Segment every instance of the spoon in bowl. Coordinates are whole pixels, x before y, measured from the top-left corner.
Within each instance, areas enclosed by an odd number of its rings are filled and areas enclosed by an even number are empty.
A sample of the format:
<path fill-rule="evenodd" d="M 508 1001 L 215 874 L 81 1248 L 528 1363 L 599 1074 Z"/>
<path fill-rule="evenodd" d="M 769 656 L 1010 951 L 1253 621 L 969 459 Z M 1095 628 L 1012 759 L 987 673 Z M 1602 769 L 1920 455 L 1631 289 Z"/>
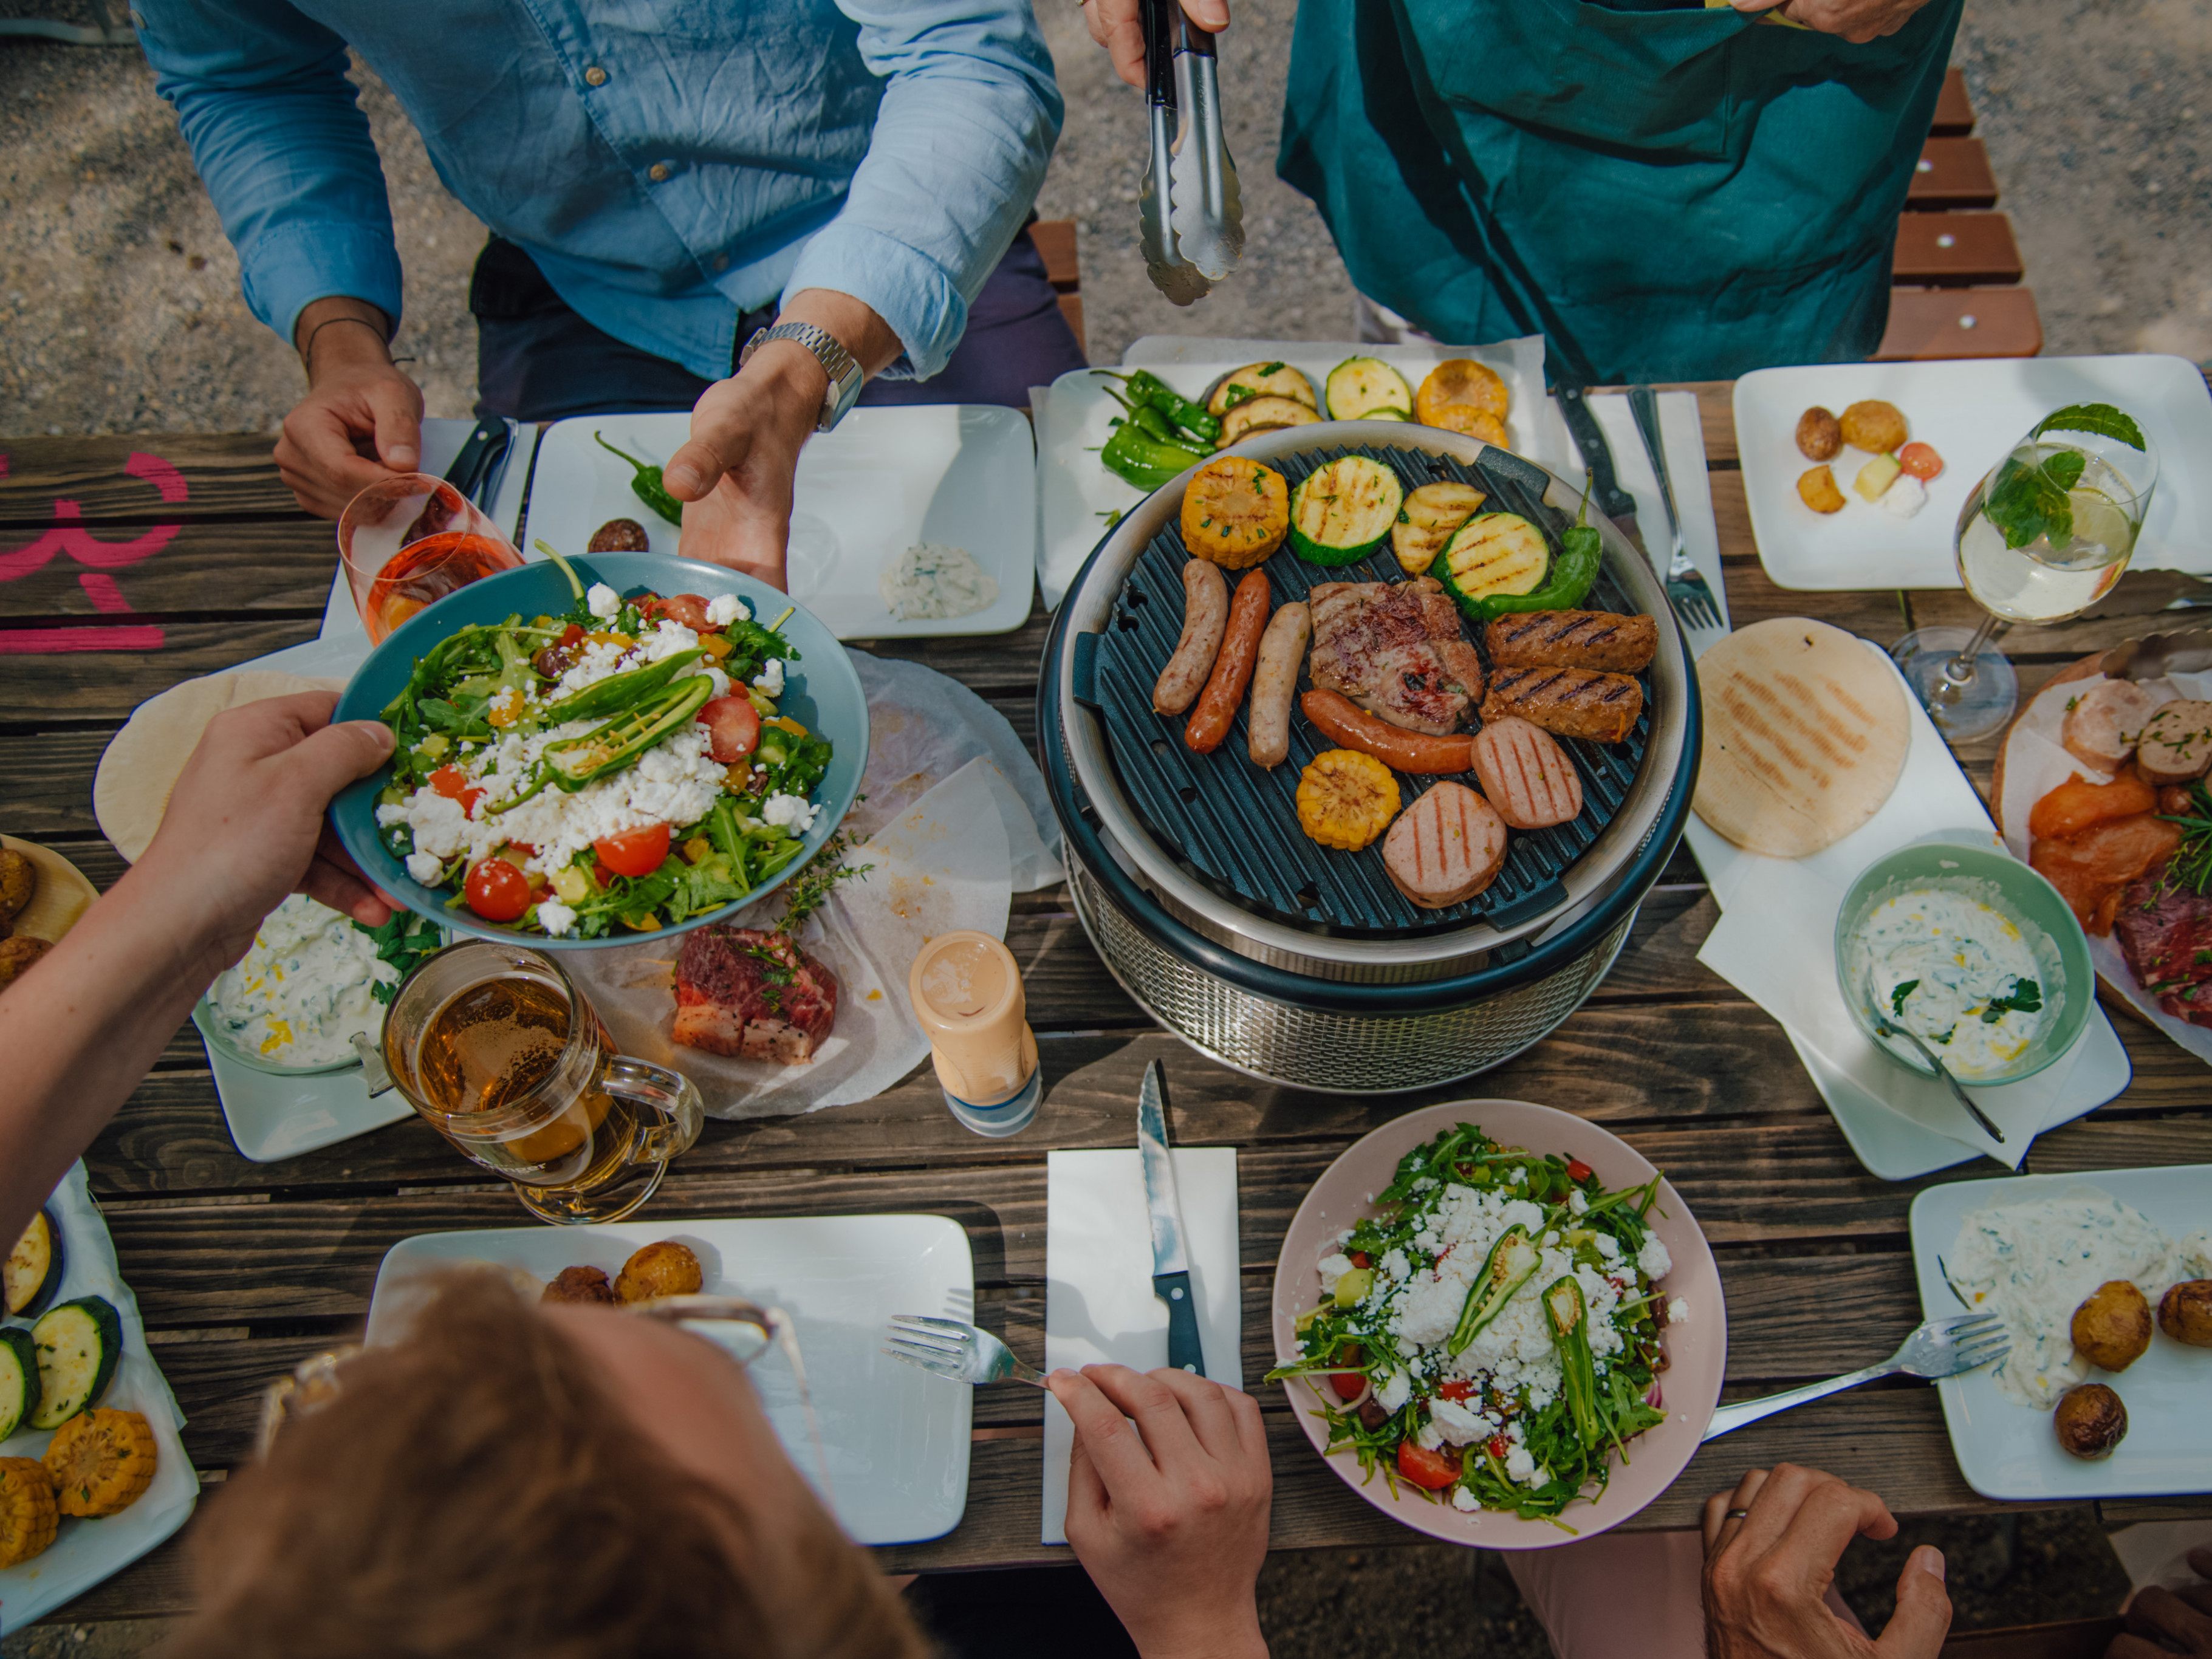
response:
<path fill-rule="evenodd" d="M 1883 1033 L 1900 1035 L 1925 1059 L 1952 1094 L 1984 1131 L 2000 1145 L 2007 1139 L 2002 1131 L 1970 1097 L 1929 1044 L 1910 1030 L 1883 1017 L 1879 1012 L 1881 1004 L 1875 995 L 1873 972 L 1869 967 L 1864 983 L 1868 1007 L 1874 1011 L 1875 1024 Z"/>

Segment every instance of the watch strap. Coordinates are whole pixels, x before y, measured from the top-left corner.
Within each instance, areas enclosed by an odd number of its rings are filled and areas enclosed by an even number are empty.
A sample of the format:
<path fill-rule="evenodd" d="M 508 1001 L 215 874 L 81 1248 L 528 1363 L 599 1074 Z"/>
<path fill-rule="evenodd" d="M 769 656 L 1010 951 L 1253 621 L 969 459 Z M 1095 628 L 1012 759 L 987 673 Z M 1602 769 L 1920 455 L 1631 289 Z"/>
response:
<path fill-rule="evenodd" d="M 810 351 L 822 366 L 830 382 L 816 429 L 823 432 L 832 428 L 853 405 L 866 379 L 857 362 L 842 343 L 825 330 L 807 322 L 783 322 L 757 331 L 745 343 L 739 356 L 740 369 L 750 361 L 759 348 L 772 340 L 789 340 Z"/>

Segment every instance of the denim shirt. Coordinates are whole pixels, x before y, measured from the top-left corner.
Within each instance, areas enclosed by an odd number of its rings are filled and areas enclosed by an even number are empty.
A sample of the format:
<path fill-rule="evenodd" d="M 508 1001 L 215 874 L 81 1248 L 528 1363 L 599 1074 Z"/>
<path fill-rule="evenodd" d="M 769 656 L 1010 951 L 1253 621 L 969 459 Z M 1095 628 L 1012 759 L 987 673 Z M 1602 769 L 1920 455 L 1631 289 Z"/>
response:
<path fill-rule="evenodd" d="M 564 301 L 599 329 L 712 380 L 729 374 L 738 314 L 803 288 L 832 289 L 867 302 L 900 337 L 914 374 L 940 370 L 965 329 L 968 306 L 1024 220 L 1057 136 L 1064 106 L 1028 0 L 137 0 L 138 35 L 240 260 L 247 304 L 289 341 L 301 308 L 322 296 L 355 296 L 400 317 L 402 279 L 381 167 L 347 73 L 349 45 L 385 80 L 417 127 L 446 188 L 492 230 L 526 248 Z"/>

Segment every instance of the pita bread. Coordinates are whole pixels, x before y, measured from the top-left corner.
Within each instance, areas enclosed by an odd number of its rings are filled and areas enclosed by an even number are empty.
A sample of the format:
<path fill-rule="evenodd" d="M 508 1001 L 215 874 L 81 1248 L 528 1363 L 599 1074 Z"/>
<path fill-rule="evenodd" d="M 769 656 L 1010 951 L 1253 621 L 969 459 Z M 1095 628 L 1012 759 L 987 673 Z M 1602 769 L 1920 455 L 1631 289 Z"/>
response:
<path fill-rule="evenodd" d="M 1895 672 L 1859 638 L 1826 624 L 1802 618 L 1774 618 L 1735 632 L 1710 648 L 1697 662 L 1706 731 L 1694 808 L 1714 830 L 1749 851 L 1785 859 L 1806 856 L 1834 843 L 1875 816 L 1896 787 L 1909 745 L 1911 728 L 1906 692 Z"/>
<path fill-rule="evenodd" d="M 94 809 L 101 830 L 126 860 L 136 862 L 151 842 L 177 779 L 209 723 L 220 713 L 245 703 L 307 691 L 343 690 L 343 681 L 303 677 L 279 671 L 250 669 L 184 681 L 141 704 L 103 753 L 94 783 Z"/>

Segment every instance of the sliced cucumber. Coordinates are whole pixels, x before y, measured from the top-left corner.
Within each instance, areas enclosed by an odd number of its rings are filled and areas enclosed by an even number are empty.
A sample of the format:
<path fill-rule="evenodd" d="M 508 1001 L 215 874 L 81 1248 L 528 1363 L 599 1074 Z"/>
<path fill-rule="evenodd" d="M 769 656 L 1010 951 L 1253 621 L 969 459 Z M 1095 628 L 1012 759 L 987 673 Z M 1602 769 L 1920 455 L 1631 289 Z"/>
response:
<path fill-rule="evenodd" d="M 1543 582 L 1550 561 L 1549 547 L 1540 529 L 1525 519 L 1511 513 L 1480 514 L 1451 534 L 1431 569 L 1470 617 L 1480 617 L 1480 601 L 1492 595 L 1519 595 L 1533 592 Z"/>
<path fill-rule="evenodd" d="M 1306 423 L 1318 423 L 1321 417 L 1310 406 L 1291 398 L 1265 395 L 1237 404 L 1222 416 L 1222 431 L 1216 447 L 1224 448 L 1253 433 Z"/>
<path fill-rule="evenodd" d="M 1378 358 L 1357 356 L 1344 361 L 1329 372 L 1325 383 L 1325 394 L 1329 417 L 1340 420 L 1373 418 L 1410 420 L 1415 399 L 1413 389 L 1397 370 Z"/>
<path fill-rule="evenodd" d="M 1426 574 L 1453 532 L 1468 521 L 1486 499 L 1484 492 L 1470 485 L 1452 481 L 1441 481 L 1420 486 L 1407 493 L 1391 535 L 1394 553 L 1408 576 Z"/>
<path fill-rule="evenodd" d="M 1299 558 L 1328 566 L 1352 562 L 1374 549 L 1390 534 L 1404 500 L 1404 489 L 1395 473 L 1378 461 L 1352 455 L 1326 463 L 1291 491 L 1289 540 Z"/>
<path fill-rule="evenodd" d="M 1304 404 L 1311 410 L 1319 407 L 1311 383 L 1301 371 L 1277 360 L 1248 365 L 1230 373 L 1215 384 L 1208 395 L 1207 411 L 1218 416 L 1257 397 L 1279 397 Z"/>
<path fill-rule="evenodd" d="M 0 1302 L 9 1315 L 32 1318 L 51 1303 L 63 1279 L 64 1251 L 61 1233 L 49 1210 L 39 1212 L 0 1267 Z"/>
<path fill-rule="evenodd" d="M 0 1442 L 13 1435 L 24 1420 L 36 1412 L 41 1395 L 36 1346 L 30 1333 L 19 1328 L 0 1328 Z"/>
<path fill-rule="evenodd" d="M 98 1401 L 111 1383 L 122 1353 L 123 1339 L 119 1316 L 113 1306 L 100 1297 L 87 1297 L 64 1304 L 46 1314 L 32 1328 L 40 1379 L 40 1403 L 29 1419 L 33 1428 L 54 1429 Z"/>

